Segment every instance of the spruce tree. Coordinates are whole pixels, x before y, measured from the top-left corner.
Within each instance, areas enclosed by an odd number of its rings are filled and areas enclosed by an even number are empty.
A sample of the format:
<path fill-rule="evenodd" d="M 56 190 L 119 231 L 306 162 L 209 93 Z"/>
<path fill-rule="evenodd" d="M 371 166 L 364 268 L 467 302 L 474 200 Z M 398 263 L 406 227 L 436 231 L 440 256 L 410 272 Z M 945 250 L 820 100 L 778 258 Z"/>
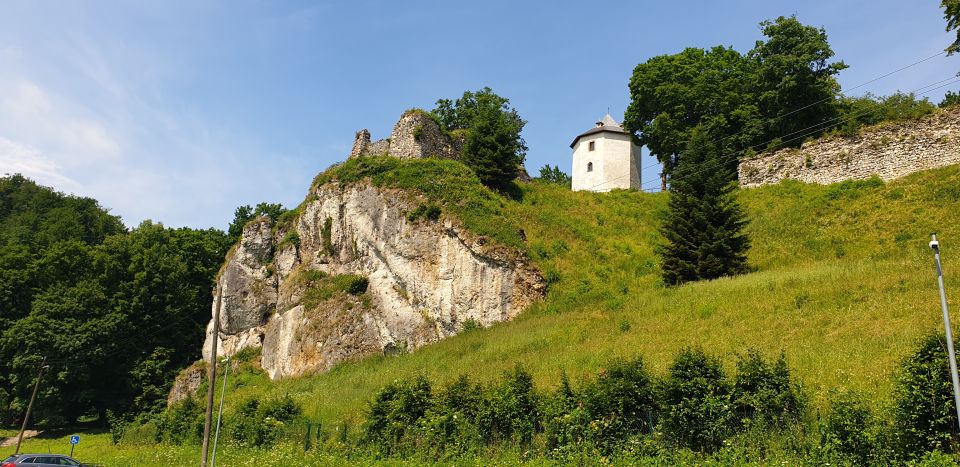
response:
<path fill-rule="evenodd" d="M 677 285 L 687 282 L 743 273 L 748 270 L 746 255 L 750 242 L 744 231 L 747 221 L 743 212 L 733 194 L 735 175 L 722 160 L 720 151 L 707 132 L 696 128 L 671 178 L 668 208 L 661 230 L 664 241 L 659 250 L 662 261 L 662 271 L 664 282 L 668 285 Z"/>

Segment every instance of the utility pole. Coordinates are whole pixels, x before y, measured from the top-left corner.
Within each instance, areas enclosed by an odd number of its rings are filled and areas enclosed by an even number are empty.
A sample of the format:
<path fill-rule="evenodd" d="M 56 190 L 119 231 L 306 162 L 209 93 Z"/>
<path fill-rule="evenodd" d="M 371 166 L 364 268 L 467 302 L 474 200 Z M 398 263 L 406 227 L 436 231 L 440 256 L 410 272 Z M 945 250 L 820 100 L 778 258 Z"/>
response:
<path fill-rule="evenodd" d="M 231 368 L 229 356 L 226 358 L 225 365 L 225 372 L 223 380 L 216 427 L 210 465 L 211 467 L 215 467 L 216 457 L 218 444 L 218 440 L 222 423 L 222 415 L 228 375 Z"/>
<path fill-rule="evenodd" d="M 15 454 L 19 453 L 23 437 L 29 418 L 31 414 L 33 405 L 38 392 L 38 388 L 41 380 L 44 369 L 49 368 L 46 364 L 46 357 L 44 356 L 39 367 L 37 376 L 31 398 L 26 411 L 18 437 L 17 446 L 16 444 Z"/>
<path fill-rule="evenodd" d="M 220 314 L 222 291 L 218 285 L 214 314 L 214 324 L 212 337 L 210 369 L 208 375 L 208 386 L 207 401 L 204 430 L 202 442 L 201 467 L 207 467 L 208 450 L 210 435 L 215 384 L 220 322 Z"/>
<path fill-rule="evenodd" d="M 934 252 L 935 256 L 935 262 L 939 288 L 942 312 L 945 329 L 950 367 L 955 400 L 955 407 L 957 412 L 958 422 L 958 426 L 960 426 L 960 379 L 958 379 L 957 365 L 951 326 L 945 292 L 943 276 L 940 257 L 939 244 L 935 233 L 932 233 L 929 245 Z"/>

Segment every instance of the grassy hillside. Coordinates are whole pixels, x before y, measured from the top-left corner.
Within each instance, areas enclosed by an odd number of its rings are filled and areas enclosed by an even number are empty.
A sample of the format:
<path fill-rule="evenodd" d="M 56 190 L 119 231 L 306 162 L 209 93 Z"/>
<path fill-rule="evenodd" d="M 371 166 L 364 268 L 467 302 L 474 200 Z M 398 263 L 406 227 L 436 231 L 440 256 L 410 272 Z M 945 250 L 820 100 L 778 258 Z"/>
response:
<path fill-rule="evenodd" d="M 771 355 L 783 352 L 814 400 L 822 400 L 831 389 L 846 388 L 864 392 L 880 405 L 890 397 L 891 371 L 919 335 L 940 325 L 931 254 L 926 244 L 931 231 L 938 231 L 944 246 L 948 287 L 960 284 L 952 271 L 951 244 L 960 245 L 960 168 L 952 167 L 918 174 L 889 184 L 876 180 L 821 186 L 791 182 L 739 193 L 752 220 L 749 229 L 754 244 L 749 257 L 756 273 L 669 289 L 661 286 L 655 253 L 657 214 L 665 206 L 665 195 L 622 191 L 605 194 L 573 192 L 555 185 L 524 184 L 520 200 L 502 199 L 496 214 L 523 228 L 530 257 L 555 281 L 546 299 L 513 321 L 458 336 L 406 355 L 377 357 L 342 365 L 327 374 L 270 383 L 263 376 L 249 375 L 227 397 L 234 402 L 254 394 L 290 394 L 303 404 L 308 417 L 323 421 L 362 420 L 365 405 L 379 387 L 395 379 L 421 373 L 436 381 L 448 381 L 464 372 L 479 380 L 492 380 L 519 361 L 532 372 L 538 385 L 555 386 L 563 369 L 575 380 L 593 374 L 612 357 L 642 355 L 660 372 L 681 347 L 699 344 L 732 365 L 736 355 L 752 347 Z M 429 173 L 433 187 L 444 181 L 435 161 L 413 161 L 402 163 L 406 180 Z M 468 200 L 434 199 L 442 204 L 446 216 L 474 205 Z M 459 190 L 488 198 L 480 186 Z"/>
<path fill-rule="evenodd" d="M 526 184 L 514 198 L 494 196 L 463 170 L 449 170 L 449 162 L 425 160 L 362 165 L 348 164 L 319 177 L 319 181 L 357 182 L 369 174 L 376 185 L 410 189 L 422 186 L 426 202 L 439 204 L 443 216 L 457 216 L 469 227 L 510 245 L 520 236 L 511 229 L 523 229 L 527 241 L 521 247 L 553 282 L 545 299 L 513 321 L 469 332 L 405 355 L 376 357 L 340 365 L 325 374 L 273 382 L 249 367 L 229 379 L 227 413 L 252 395 L 269 398 L 288 394 L 304 407 L 304 415 L 330 429 L 346 421 L 355 433 L 376 390 L 394 380 L 421 374 L 436 382 L 447 382 L 466 372 L 475 380 L 492 381 L 520 361 L 533 375 L 539 387 L 556 387 L 563 369 L 574 382 L 594 376 L 612 357 L 641 355 L 660 374 L 684 346 L 700 345 L 732 367 L 736 356 L 753 347 L 770 356 L 784 352 L 796 377 L 819 408 L 834 389 L 851 389 L 864 393 L 877 407 L 891 400 L 891 372 L 921 334 L 941 326 L 932 257 L 926 243 L 932 230 L 941 234 L 949 297 L 959 294 L 960 238 L 960 166 L 919 173 L 888 184 L 875 180 L 821 186 L 790 182 L 738 193 L 752 221 L 748 229 L 753 242 L 749 263 L 757 270 L 747 275 L 668 288 L 661 285 L 655 250 L 658 212 L 665 207 L 666 195 L 623 191 L 604 194 L 573 192 L 555 185 Z M 127 444 L 112 448 L 105 433 L 94 438 L 100 461 L 155 458 L 191 460 L 196 447 Z M 303 451 L 287 443 L 273 453 L 295 459 Z M 444 195 L 443 186 L 456 186 L 457 196 Z M 31 441 L 40 448 L 60 441 Z M 317 459 L 317 463 L 337 463 L 337 459 Z M 251 453 L 231 448 L 232 455 Z"/>

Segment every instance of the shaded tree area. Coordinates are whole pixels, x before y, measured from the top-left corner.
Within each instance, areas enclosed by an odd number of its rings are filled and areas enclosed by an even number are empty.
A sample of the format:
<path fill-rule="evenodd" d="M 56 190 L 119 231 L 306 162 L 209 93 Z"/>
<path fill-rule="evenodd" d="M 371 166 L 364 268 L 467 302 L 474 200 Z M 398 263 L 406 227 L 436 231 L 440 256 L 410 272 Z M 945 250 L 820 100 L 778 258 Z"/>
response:
<path fill-rule="evenodd" d="M 494 189 L 509 190 L 509 186 L 517 177 L 524 162 L 527 149 L 526 144 L 521 135 L 525 122 L 514 108 L 510 107 L 509 100 L 494 93 L 488 86 L 475 92 L 467 91 L 457 100 L 439 99 L 431 112 L 445 131 L 451 132 L 464 131 L 465 135 L 463 162 L 473 170 L 484 184 Z"/>
<path fill-rule="evenodd" d="M 148 221 L 129 231 L 93 199 L 68 196 L 40 186 L 20 175 L 0 178 L 0 298 L 0 422 L 10 423 L 21 418 L 41 359 L 46 356 L 51 367 L 44 375 L 35 411 L 37 420 L 49 424 L 73 423 L 81 418 L 102 418 L 106 411 L 157 411 L 163 408 L 169 385 L 178 371 L 196 359 L 213 299 L 210 292 L 214 277 L 232 240 L 220 230 L 171 229 Z"/>

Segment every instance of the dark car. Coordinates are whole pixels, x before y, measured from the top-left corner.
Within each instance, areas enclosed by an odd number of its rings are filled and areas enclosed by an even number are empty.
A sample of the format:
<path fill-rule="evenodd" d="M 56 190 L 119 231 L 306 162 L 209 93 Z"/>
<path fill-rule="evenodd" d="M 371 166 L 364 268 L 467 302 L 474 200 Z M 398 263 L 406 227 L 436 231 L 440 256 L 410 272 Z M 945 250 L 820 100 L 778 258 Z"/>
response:
<path fill-rule="evenodd" d="M 62 466 L 84 466 L 80 462 L 66 455 L 56 454 L 17 454 L 9 457 L 0 462 L 0 467 L 39 467 Z"/>

